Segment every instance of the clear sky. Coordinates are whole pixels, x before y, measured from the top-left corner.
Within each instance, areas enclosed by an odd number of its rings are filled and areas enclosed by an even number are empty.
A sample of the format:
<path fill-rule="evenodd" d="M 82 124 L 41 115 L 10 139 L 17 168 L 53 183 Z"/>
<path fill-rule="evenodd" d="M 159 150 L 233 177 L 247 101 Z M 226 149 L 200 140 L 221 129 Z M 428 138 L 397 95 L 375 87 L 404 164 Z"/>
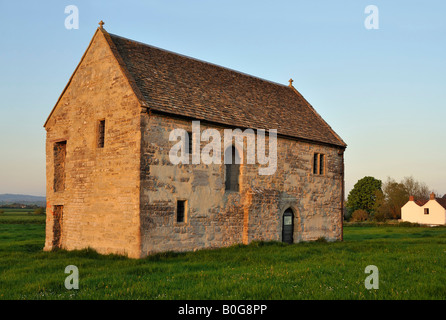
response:
<path fill-rule="evenodd" d="M 105 22 L 104 28 L 109 32 L 284 84 L 293 77 L 293 84 L 342 138 L 348 145 L 345 156 L 346 192 L 350 190 L 358 179 L 368 175 L 384 180 L 389 176 L 397 180 L 411 175 L 441 193 L 446 193 L 446 129 L 446 1 L 412 1 L 342 0 L 289 1 L 213 0 L 105 1 L 10 1 L 0 0 L 0 193 L 45 194 L 45 132 L 43 125 L 91 39 L 101 19 Z M 79 11 L 79 28 L 70 30 L 65 27 L 65 6 L 76 5 Z M 363 11 L 369 5 L 375 5 L 379 11 L 379 29 L 367 29 L 363 23 L 369 15 Z"/>

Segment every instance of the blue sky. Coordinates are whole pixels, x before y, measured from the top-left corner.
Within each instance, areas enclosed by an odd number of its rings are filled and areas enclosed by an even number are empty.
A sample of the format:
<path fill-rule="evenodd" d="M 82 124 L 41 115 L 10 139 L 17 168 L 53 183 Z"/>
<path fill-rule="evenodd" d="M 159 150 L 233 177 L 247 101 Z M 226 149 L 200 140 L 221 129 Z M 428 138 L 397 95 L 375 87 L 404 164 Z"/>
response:
<path fill-rule="evenodd" d="M 408 175 L 424 182 L 437 192 L 446 193 L 446 150 L 445 146 L 446 94 L 446 1 L 377 1 L 373 0 L 327 1 L 211 1 L 207 0 L 169 1 L 5 1 L 0 2 L 0 97 L 0 193 L 45 194 L 45 132 L 43 124 L 83 54 L 101 19 L 109 32 L 284 84 L 293 77 L 293 84 L 348 144 L 345 156 L 346 186 L 347 193 L 357 180 L 365 176 L 373 176 L 384 181 L 389 176 L 398 180 Z M 379 9 L 379 29 L 366 30 L 364 21 L 368 15 L 363 11 L 370 3 Z M 65 8 L 75 4 L 79 10 L 79 29 L 65 29 Z"/>

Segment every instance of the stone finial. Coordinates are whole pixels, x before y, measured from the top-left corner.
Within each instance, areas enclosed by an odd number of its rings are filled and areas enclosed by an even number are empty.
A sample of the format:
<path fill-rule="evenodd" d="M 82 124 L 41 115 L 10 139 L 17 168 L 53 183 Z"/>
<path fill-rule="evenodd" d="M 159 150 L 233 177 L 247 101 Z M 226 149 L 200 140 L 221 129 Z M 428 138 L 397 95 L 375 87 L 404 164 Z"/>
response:
<path fill-rule="evenodd" d="M 414 196 L 409 196 L 409 201 L 414 201 Z"/>
<path fill-rule="evenodd" d="M 430 200 L 435 200 L 435 195 L 433 191 L 430 195 Z"/>
<path fill-rule="evenodd" d="M 292 83 L 293 81 L 293 79 L 290 79 L 289 82 L 289 87 L 293 87 Z"/>
<path fill-rule="evenodd" d="M 104 23 L 105 24 L 102 20 L 98 23 L 100 27 L 102 30 L 103 28 Z"/>

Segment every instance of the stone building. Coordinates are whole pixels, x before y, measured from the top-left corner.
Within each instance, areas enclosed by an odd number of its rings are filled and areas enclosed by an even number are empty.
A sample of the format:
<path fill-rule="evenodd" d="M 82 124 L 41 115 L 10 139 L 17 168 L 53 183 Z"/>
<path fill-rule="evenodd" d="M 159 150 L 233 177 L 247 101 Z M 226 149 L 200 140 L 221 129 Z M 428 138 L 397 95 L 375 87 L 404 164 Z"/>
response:
<path fill-rule="evenodd" d="M 346 145 L 342 140 L 293 86 L 275 83 L 108 33 L 101 22 L 88 47 L 44 125 L 46 132 L 47 214 L 45 251 L 60 248 L 70 250 L 90 247 L 103 254 L 114 253 L 140 258 L 159 251 L 181 251 L 227 246 L 238 243 L 249 243 L 254 240 L 297 242 L 324 238 L 331 241 L 342 240 L 342 228 L 344 185 L 344 153 Z M 261 175 L 258 169 L 265 165 L 245 162 L 249 145 L 248 135 L 241 144 L 221 144 L 220 157 L 230 151 L 242 160 L 240 164 L 183 164 L 173 164 L 168 154 L 175 143 L 168 138 L 175 128 L 192 132 L 192 121 L 199 121 L 200 130 L 215 129 L 223 138 L 225 129 L 277 129 L 277 166 L 273 174 Z M 194 143 L 193 148 L 203 149 L 207 142 Z M 274 135 L 266 136 L 267 147 Z"/>

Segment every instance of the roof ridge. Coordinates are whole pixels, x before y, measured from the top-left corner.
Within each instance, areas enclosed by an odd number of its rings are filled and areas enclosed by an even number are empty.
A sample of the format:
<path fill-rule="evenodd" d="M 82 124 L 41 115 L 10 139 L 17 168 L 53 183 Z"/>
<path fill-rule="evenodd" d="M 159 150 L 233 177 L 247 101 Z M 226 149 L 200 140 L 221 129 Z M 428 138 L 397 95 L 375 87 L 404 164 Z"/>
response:
<path fill-rule="evenodd" d="M 199 62 L 208 64 L 209 65 L 220 68 L 243 75 L 249 77 L 276 85 L 278 85 L 284 87 L 289 87 L 288 85 L 280 83 L 263 78 L 231 68 L 214 63 L 196 58 L 169 50 L 145 43 L 118 35 L 111 33 L 107 33 L 111 36 L 112 36 L 125 40 L 131 41 L 135 43 L 149 47 L 155 49 L 172 54 L 179 56 Z"/>

